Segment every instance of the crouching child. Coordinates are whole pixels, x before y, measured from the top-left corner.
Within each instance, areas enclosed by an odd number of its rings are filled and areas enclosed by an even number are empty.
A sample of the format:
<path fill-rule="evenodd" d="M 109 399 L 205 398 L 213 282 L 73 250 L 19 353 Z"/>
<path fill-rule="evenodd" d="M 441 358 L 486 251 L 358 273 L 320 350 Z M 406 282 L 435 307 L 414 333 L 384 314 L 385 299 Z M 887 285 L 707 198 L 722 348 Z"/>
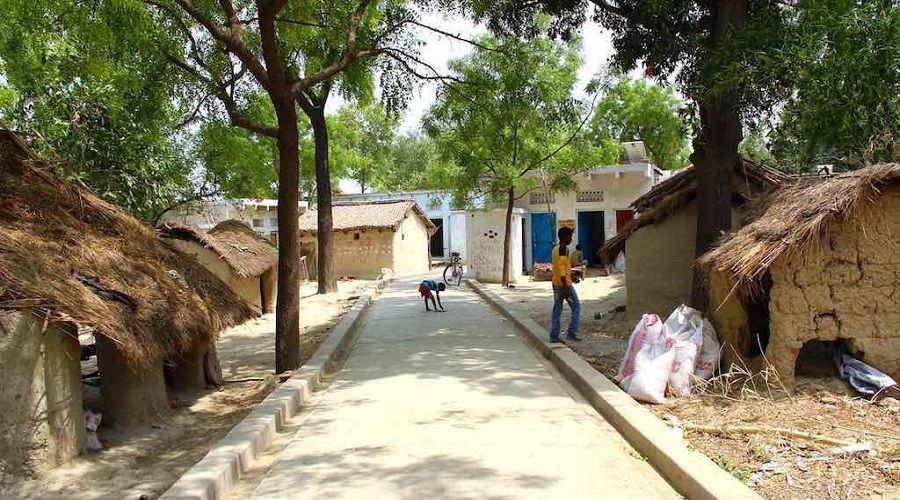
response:
<path fill-rule="evenodd" d="M 445 312 L 440 300 L 440 292 L 444 291 L 446 287 L 444 283 L 438 283 L 434 280 L 429 278 L 422 281 L 418 289 L 419 293 L 424 299 L 426 312 L 431 312 L 428 302 L 430 298 L 435 312 Z M 437 298 L 437 302 L 435 304 L 435 297 Z"/>

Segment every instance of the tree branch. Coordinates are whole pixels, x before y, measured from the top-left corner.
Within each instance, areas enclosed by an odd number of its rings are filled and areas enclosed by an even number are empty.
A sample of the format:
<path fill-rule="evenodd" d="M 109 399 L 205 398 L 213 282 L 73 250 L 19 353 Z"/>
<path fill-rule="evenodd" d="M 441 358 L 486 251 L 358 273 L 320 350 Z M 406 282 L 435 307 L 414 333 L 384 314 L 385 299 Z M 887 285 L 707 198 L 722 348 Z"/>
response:
<path fill-rule="evenodd" d="M 265 67 L 260 62 L 249 50 L 241 39 L 235 36 L 234 28 L 230 28 L 233 33 L 227 34 L 211 19 L 202 14 L 193 4 L 191 0 L 174 0 L 187 14 L 206 29 L 212 37 L 220 43 L 229 51 L 237 56 L 241 61 L 251 72 L 263 88 L 269 88 L 269 77 Z M 236 34 L 240 35 L 241 32 L 239 28 Z M 148 3 L 153 0 L 143 0 Z M 240 25 L 239 19 L 236 24 Z"/>
<path fill-rule="evenodd" d="M 434 27 L 414 20 L 408 20 L 409 23 L 448 37 L 471 45 L 480 49 L 500 53 L 504 53 L 502 50 L 490 47 L 470 39 L 468 39 Z"/>
<path fill-rule="evenodd" d="M 371 0 L 361 0 L 354 12 L 347 33 L 345 49 L 340 59 L 313 75 L 301 79 L 294 83 L 291 90 L 295 95 L 317 84 L 330 78 L 336 74 L 344 70 L 350 63 L 359 58 L 376 55 L 380 52 L 376 49 L 357 51 L 356 47 L 357 43 L 357 32 L 366 10 L 371 2 Z"/>
<path fill-rule="evenodd" d="M 522 177 L 526 173 L 542 163 L 550 159 L 571 143 L 579 133 L 590 117 L 593 113 L 596 101 L 599 95 L 598 91 L 591 100 L 591 107 L 579 124 L 577 128 L 569 138 L 562 144 L 550 153 L 531 165 L 520 173 L 519 177 Z"/>
<path fill-rule="evenodd" d="M 589 0 L 594 6 L 609 13 L 621 16 L 625 15 L 624 11 L 619 7 L 612 4 L 604 0 Z"/>
<path fill-rule="evenodd" d="M 450 81 L 458 83 L 466 83 L 465 81 L 453 76 L 446 75 L 442 75 L 431 65 L 399 49 L 390 47 L 381 49 L 382 52 L 398 62 L 409 72 L 417 78 L 424 80 L 431 80 Z M 432 76 L 422 74 L 415 70 L 404 58 L 414 62 L 423 66 L 432 72 Z"/>

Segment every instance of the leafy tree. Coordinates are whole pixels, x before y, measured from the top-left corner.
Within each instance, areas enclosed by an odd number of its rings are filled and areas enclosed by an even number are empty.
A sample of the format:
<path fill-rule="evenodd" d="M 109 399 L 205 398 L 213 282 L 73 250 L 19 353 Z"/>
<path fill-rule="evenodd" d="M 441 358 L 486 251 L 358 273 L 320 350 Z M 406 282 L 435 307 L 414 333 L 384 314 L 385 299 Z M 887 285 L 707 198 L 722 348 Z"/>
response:
<path fill-rule="evenodd" d="M 180 50 L 166 50 L 165 59 L 181 70 L 201 93 L 198 102 L 209 102 L 207 113 L 227 117 L 229 123 L 276 142 L 278 163 L 278 218 L 280 239 L 278 295 L 276 313 L 276 372 L 297 368 L 299 361 L 299 274 L 298 207 L 300 184 L 300 133 L 298 106 L 308 118 L 313 129 L 319 223 L 319 292 L 327 292 L 336 289 L 331 254 L 332 239 L 330 173 L 328 167 L 328 138 L 323 109 L 333 88 L 349 95 L 363 95 L 371 85 L 368 75 L 377 56 L 384 55 L 398 64 L 408 64 L 416 59 L 405 44 L 394 45 L 413 24 L 403 1 L 385 1 L 267 0 L 245 1 L 141 0 L 153 13 L 158 25 L 165 28 Z M 263 92 L 271 104 L 274 120 L 255 113 L 252 97 Z M 390 79 L 391 72 L 386 70 L 385 93 L 398 99 L 402 96 L 404 78 Z"/>
<path fill-rule="evenodd" d="M 179 80 L 156 47 L 166 43 L 165 37 L 143 6 L 126 1 L 95 2 L 92 9 L 77 7 L 68 2 L 44 0 L 10 0 L 4 3 L 4 13 L 0 20 L 0 117 L 8 126 L 32 135 L 34 144 L 46 156 L 55 157 L 61 174 L 88 186 L 99 195 L 149 221 L 161 210 L 192 191 L 189 175 L 192 165 L 184 153 L 184 136 L 175 133 L 181 118 L 175 91 Z"/>
<path fill-rule="evenodd" d="M 593 19 L 613 32 L 614 62 L 619 69 L 628 71 L 643 63 L 646 74 L 662 80 L 674 75 L 682 92 L 695 106 L 692 162 L 698 170 L 696 251 L 699 256 L 710 248 L 721 232 L 731 228 L 731 201 L 728 187 L 733 166 L 738 162 L 738 148 L 742 140 L 744 120 L 770 111 L 790 95 L 794 49 L 801 34 L 794 20 L 797 10 L 803 8 L 806 2 L 773 2 L 766 0 L 667 1 L 621 0 L 540 0 L 533 2 L 517 2 L 513 0 L 463 0 L 449 3 L 470 6 L 478 19 L 487 19 L 493 30 L 522 32 L 533 35 L 540 30 L 533 20 L 538 11 L 553 15 L 550 34 L 567 36 L 584 21 L 587 5 L 594 5 Z M 706 310 L 708 298 L 704 277 L 698 274 L 693 281 L 692 305 Z"/>
<path fill-rule="evenodd" d="M 506 225 L 504 243 L 503 285 L 508 286 L 510 272 L 509 251 L 513 205 L 516 199 L 541 186 L 539 171 L 548 171 L 553 189 L 563 189 L 570 186 L 572 172 L 596 165 L 582 153 L 590 151 L 587 142 L 576 137 L 587 116 L 587 107 L 571 96 L 581 61 L 576 44 L 568 46 L 541 36 L 529 41 L 513 38 L 485 37 L 479 40 L 479 48 L 471 55 L 451 62 L 450 67 L 457 80 L 439 91 L 437 102 L 430 110 L 424 126 L 444 156 L 455 163 L 450 177 L 459 199 L 473 192 L 484 193 L 490 200 L 506 202 Z"/>
<path fill-rule="evenodd" d="M 446 185 L 442 180 L 447 168 L 433 140 L 425 135 L 412 134 L 396 136 L 392 149 L 392 159 L 389 167 L 385 173 L 382 189 L 406 190 L 425 189 L 439 189 Z"/>
<path fill-rule="evenodd" d="M 799 12 L 798 25 L 804 34 L 802 47 L 794 66 L 796 76 L 795 97 L 786 104 L 779 123 L 772 135 L 772 148 L 783 170 L 802 171 L 820 164 L 831 164 L 850 169 L 881 161 L 897 161 L 900 156 L 900 9 L 892 2 L 869 1 L 859 2 L 825 1 L 809 5 Z"/>
<path fill-rule="evenodd" d="M 663 169 L 678 169 L 684 167 L 688 160 L 687 136 L 685 124 L 679 114 L 683 105 L 671 87 L 653 84 L 646 81 L 622 78 L 607 88 L 605 93 L 598 101 L 589 128 L 591 136 L 596 139 L 611 139 L 617 141 L 643 141 L 651 159 Z"/>
<path fill-rule="evenodd" d="M 332 141 L 331 151 L 337 163 L 350 179 L 355 180 L 360 186 L 361 192 L 365 193 L 367 188 L 375 187 L 380 189 L 392 187 L 386 181 L 387 173 L 392 164 L 394 140 L 399 123 L 397 117 L 388 114 L 380 104 L 370 103 L 364 106 L 353 104 L 342 107 L 331 121 Z"/>

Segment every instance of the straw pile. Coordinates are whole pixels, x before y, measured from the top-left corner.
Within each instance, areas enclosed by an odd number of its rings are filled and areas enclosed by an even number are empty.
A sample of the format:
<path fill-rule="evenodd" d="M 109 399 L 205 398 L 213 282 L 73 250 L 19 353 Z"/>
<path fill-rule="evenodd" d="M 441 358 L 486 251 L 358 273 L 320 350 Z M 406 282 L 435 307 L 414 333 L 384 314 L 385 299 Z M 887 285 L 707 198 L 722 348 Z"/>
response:
<path fill-rule="evenodd" d="M 16 134 L 0 129 L 0 296 L 0 308 L 32 310 L 51 321 L 67 321 L 91 327 L 115 343 L 127 362 L 136 369 L 148 368 L 161 359 L 175 359 L 199 342 L 208 342 L 221 331 L 254 316 L 252 308 L 201 265 L 176 253 L 161 242 L 152 230 L 114 206 L 83 189 L 66 182 L 54 174 L 46 163 L 40 160 Z"/>
<path fill-rule="evenodd" d="M 251 277 L 258 276 L 271 269 L 276 265 L 278 256 L 276 248 L 240 220 L 228 220 L 220 223 L 207 233 L 188 226 L 176 223 L 165 223 L 156 228 L 161 237 L 195 242 L 211 250 L 227 263 L 237 276 L 244 277 Z"/>
<path fill-rule="evenodd" d="M 729 273 L 737 285 L 751 291 L 779 257 L 801 251 L 821 239 L 833 224 L 854 217 L 861 209 L 874 203 L 886 187 L 900 181 L 900 164 L 881 164 L 827 178 L 806 178 L 796 183 L 782 187 L 752 205 L 748 211 L 750 222 L 737 232 L 724 236 L 716 247 L 699 259 L 699 266 Z"/>

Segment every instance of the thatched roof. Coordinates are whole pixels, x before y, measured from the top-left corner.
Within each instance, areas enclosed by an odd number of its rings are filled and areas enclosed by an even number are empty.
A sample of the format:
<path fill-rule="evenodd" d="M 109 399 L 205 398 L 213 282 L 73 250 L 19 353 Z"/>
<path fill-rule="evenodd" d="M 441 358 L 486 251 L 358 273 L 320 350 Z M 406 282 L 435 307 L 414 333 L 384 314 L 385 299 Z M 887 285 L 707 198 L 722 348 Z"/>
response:
<path fill-rule="evenodd" d="M 243 277 L 257 276 L 273 268 L 277 263 L 277 249 L 243 222 L 238 220 L 227 220 L 218 224 L 207 233 L 188 226 L 176 223 L 165 223 L 158 226 L 157 231 L 162 238 L 176 239 L 195 242 L 215 252 L 220 258 L 226 262 L 236 275 Z"/>
<path fill-rule="evenodd" d="M 824 236 L 833 224 L 853 217 L 863 208 L 875 203 L 885 187 L 900 182 L 900 164 L 882 164 L 828 178 L 807 178 L 774 191 L 750 207 L 749 223 L 736 232 L 723 237 L 716 246 L 698 261 L 701 266 L 730 273 L 737 285 L 751 289 L 781 255 L 801 251 Z"/>
<path fill-rule="evenodd" d="M 0 308 L 32 310 L 51 321 L 67 321 L 91 327 L 115 343 L 126 360 L 135 368 L 146 368 L 164 358 L 175 359 L 199 341 L 209 341 L 224 329 L 253 317 L 253 309 L 206 269 L 164 245 L 150 228 L 84 189 L 66 182 L 54 174 L 47 163 L 40 160 L 16 134 L 0 129 L 0 227 Z"/>
<path fill-rule="evenodd" d="M 605 243 L 598 252 L 602 261 L 609 265 L 625 247 L 625 242 L 634 232 L 643 227 L 663 221 L 679 208 L 696 198 L 696 171 L 693 166 L 689 166 L 654 187 L 633 202 L 631 206 L 639 215 L 624 227 L 612 238 Z M 744 204 L 775 186 L 789 183 L 791 178 L 787 175 L 743 156 L 735 168 L 732 178 L 732 196 L 736 203 Z"/>
<path fill-rule="evenodd" d="M 435 232 L 436 228 L 421 208 L 412 200 L 386 200 L 382 201 L 354 202 L 341 202 L 332 204 L 333 231 L 355 231 L 377 229 L 385 229 L 396 230 L 411 210 L 420 218 L 427 227 L 430 235 Z M 303 214 L 299 220 L 299 229 L 301 233 L 317 233 L 317 210 L 311 210 Z"/>

